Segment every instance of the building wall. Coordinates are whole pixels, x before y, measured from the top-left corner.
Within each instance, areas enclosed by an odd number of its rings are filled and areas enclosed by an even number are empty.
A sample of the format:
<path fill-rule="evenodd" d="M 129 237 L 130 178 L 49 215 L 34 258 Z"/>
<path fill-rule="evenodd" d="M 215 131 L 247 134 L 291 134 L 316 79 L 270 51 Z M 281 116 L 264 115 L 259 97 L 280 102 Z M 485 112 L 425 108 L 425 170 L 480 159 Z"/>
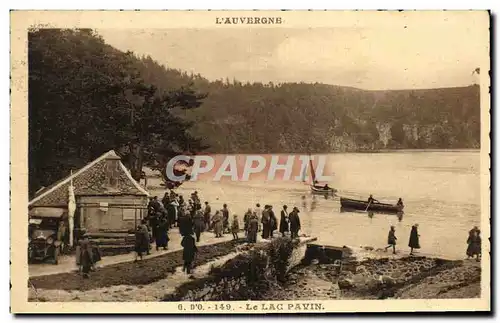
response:
<path fill-rule="evenodd" d="M 135 214 L 137 214 L 137 222 L 148 214 L 145 209 L 135 209 L 132 205 L 140 205 L 147 208 L 148 198 L 144 196 L 85 196 L 83 197 L 77 197 L 77 204 L 90 204 L 99 205 L 99 203 L 108 203 L 108 208 L 93 207 L 82 205 L 80 209 L 82 217 L 81 222 L 82 227 L 86 228 L 88 232 L 96 232 L 104 230 L 127 230 L 135 228 Z M 115 205 L 121 205 L 121 207 L 112 207 Z M 123 207 L 130 204 L 130 208 Z"/>

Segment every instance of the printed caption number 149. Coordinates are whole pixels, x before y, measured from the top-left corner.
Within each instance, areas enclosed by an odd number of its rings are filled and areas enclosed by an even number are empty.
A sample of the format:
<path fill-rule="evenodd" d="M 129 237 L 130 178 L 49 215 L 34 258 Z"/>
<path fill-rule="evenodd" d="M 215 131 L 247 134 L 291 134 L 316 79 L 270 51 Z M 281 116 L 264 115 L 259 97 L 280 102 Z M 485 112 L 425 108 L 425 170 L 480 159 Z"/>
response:
<path fill-rule="evenodd" d="M 183 310 L 188 309 L 193 311 L 198 310 L 198 311 L 206 309 L 204 308 L 206 307 L 202 304 L 188 304 L 190 305 L 179 304 L 178 306 L 178 310 Z M 231 305 L 229 304 L 216 304 L 212 306 L 207 307 L 209 308 L 207 309 L 222 310 L 231 310 Z"/>

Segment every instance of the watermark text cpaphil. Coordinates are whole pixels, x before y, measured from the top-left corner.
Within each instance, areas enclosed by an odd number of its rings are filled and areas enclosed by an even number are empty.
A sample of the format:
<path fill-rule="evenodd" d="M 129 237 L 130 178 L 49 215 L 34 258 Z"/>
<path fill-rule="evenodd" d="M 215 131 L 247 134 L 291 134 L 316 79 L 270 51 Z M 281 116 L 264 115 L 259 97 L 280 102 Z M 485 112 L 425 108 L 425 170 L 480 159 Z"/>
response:
<path fill-rule="evenodd" d="M 331 164 L 328 155 L 301 155 L 285 154 L 275 155 L 269 154 L 261 155 L 243 155 L 199 155 L 193 156 L 183 155 L 179 155 L 171 159 L 168 163 L 166 169 L 167 178 L 172 181 L 183 181 L 188 180 L 192 181 L 203 180 L 219 181 L 223 180 L 240 181 L 247 181 L 255 179 L 269 181 L 313 181 L 324 182 L 332 180 Z M 178 165 L 185 165 L 186 172 L 181 175 L 173 171 L 178 169 Z"/>

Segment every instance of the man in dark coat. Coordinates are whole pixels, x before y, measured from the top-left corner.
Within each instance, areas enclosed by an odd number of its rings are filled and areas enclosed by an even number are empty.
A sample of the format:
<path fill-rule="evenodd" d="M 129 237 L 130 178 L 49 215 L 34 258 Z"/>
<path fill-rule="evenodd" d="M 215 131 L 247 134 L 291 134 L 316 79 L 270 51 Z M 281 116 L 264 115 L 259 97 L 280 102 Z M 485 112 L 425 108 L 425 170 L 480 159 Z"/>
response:
<path fill-rule="evenodd" d="M 199 242 L 200 240 L 201 233 L 205 230 L 205 223 L 203 215 L 201 210 L 197 210 L 195 216 L 193 220 L 193 226 L 196 237 L 196 242 Z"/>
<path fill-rule="evenodd" d="M 223 233 L 228 233 L 230 232 L 229 225 L 229 211 L 227 207 L 227 204 L 223 204 L 222 214 L 223 228 Z"/>
<path fill-rule="evenodd" d="M 297 238 L 298 238 L 298 232 L 300 231 L 301 227 L 299 215 L 300 210 L 299 212 L 298 208 L 294 207 L 292 211 L 289 216 L 290 225 L 291 237 L 292 239 Z"/>
<path fill-rule="evenodd" d="M 168 243 L 169 239 L 168 234 L 168 225 L 167 221 L 164 217 L 160 218 L 160 219 L 155 231 L 156 248 L 157 252 L 161 246 L 164 250 L 168 250 Z"/>
<path fill-rule="evenodd" d="M 258 222 L 258 218 L 256 214 L 252 214 L 250 217 L 249 221 L 247 239 L 248 239 L 248 243 L 256 243 L 257 241 L 257 235 L 259 223 Z"/>
<path fill-rule="evenodd" d="M 283 237 L 285 236 L 285 233 L 289 231 L 289 217 L 287 209 L 287 205 L 284 205 L 282 210 L 281 213 L 280 223 L 279 230 Z"/>
<path fill-rule="evenodd" d="M 211 206 L 210 206 L 208 201 L 205 201 L 204 217 L 205 226 L 207 230 L 210 228 L 211 216 Z"/>
<path fill-rule="evenodd" d="M 273 232 L 277 229 L 277 224 L 278 222 L 274 212 L 272 208 L 272 205 L 270 205 L 269 208 L 269 236 L 272 240 L 273 236 Z"/>
<path fill-rule="evenodd" d="M 193 262 L 196 254 L 198 250 L 197 249 L 195 240 L 193 236 L 191 235 L 188 235 L 184 236 L 181 242 L 181 246 L 183 247 L 183 258 L 184 262 L 183 269 L 187 274 L 191 274 L 192 264 Z"/>
<path fill-rule="evenodd" d="M 189 214 L 185 214 L 183 217 L 179 218 L 179 231 L 181 235 L 181 236 L 185 236 L 192 235 L 193 233 L 193 220 Z"/>
<path fill-rule="evenodd" d="M 268 239 L 269 237 L 270 228 L 269 224 L 270 224 L 269 205 L 266 205 L 265 204 L 264 209 L 262 212 L 262 216 L 261 221 L 263 229 L 262 234 L 262 238 L 264 239 Z"/>
<path fill-rule="evenodd" d="M 177 208 L 177 203 L 174 201 L 165 206 L 167 210 L 168 218 L 168 222 L 169 228 L 171 228 L 176 225 L 175 224 L 177 220 L 178 215 Z"/>

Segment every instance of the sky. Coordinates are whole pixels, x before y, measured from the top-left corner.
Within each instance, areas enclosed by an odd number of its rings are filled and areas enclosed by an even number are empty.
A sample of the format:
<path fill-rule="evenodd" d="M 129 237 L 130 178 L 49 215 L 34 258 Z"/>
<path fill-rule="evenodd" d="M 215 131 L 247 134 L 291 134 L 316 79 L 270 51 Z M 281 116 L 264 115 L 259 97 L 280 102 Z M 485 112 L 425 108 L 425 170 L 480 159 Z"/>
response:
<path fill-rule="evenodd" d="M 110 29 L 97 30 L 107 43 L 121 50 L 130 50 L 140 55 L 149 55 L 160 63 L 169 67 L 200 74 L 209 80 L 224 79 L 236 79 L 243 82 L 316 82 L 371 90 L 428 88 L 466 86 L 478 82 L 478 76 L 471 72 L 480 65 L 487 45 L 488 34 L 484 27 L 476 24 L 443 24 L 420 24 L 416 26 L 383 26 L 372 28 L 357 28 L 351 27 L 295 29 L 291 28 L 185 29 Z"/>

